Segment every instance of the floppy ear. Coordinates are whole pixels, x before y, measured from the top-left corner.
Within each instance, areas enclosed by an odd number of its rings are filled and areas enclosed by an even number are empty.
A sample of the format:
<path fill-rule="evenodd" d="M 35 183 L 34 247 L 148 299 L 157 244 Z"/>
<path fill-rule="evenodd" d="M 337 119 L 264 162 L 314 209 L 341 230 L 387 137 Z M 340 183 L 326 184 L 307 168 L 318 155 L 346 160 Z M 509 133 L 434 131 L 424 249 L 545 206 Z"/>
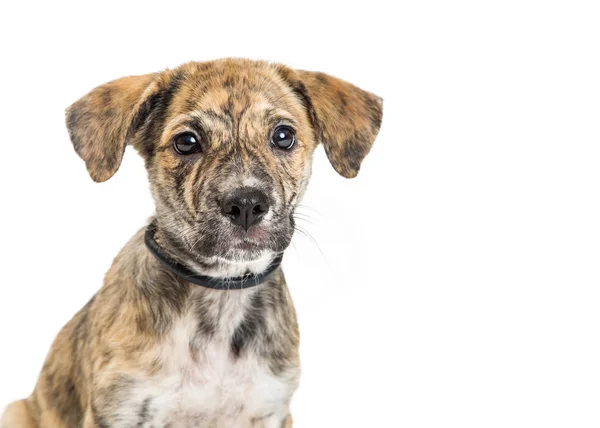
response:
<path fill-rule="evenodd" d="M 158 85 L 154 83 L 157 74 L 125 77 L 105 84 L 96 88 L 69 107 L 66 111 L 66 123 L 73 146 L 78 155 L 85 161 L 88 172 L 94 181 L 101 182 L 108 180 L 119 168 L 126 145 L 130 137 L 142 120 L 139 113 L 143 104 L 157 89 Z"/>
<path fill-rule="evenodd" d="M 300 79 L 295 88 L 302 96 L 311 116 L 312 121 L 323 144 L 326 153 L 331 164 L 339 174 L 347 178 L 355 177 L 358 173 L 361 163 L 370 150 L 381 126 L 383 107 L 382 99 L 347 82 L 323 73 L 303 71 L 299 70 L 295 72 Z"/>

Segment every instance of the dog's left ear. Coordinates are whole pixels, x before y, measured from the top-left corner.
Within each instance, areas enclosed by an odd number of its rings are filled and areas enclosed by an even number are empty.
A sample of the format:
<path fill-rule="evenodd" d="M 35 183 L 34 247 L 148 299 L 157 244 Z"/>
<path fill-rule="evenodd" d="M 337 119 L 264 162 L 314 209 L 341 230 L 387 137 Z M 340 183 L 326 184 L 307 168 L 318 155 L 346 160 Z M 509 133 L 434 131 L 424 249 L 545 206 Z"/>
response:
<path fill-rule="evenodd" d="M 317 132 L 317 136 L 323 144 L 330 163 L 339 174 L 347 178 L 353 178 L 358 174 L 361 163 L 370 150 L 381 126 L 383 110 L 383 100 L 377 96 L 342 80 L 323 73 L 298 70 L 283 70 L 282 74 L 304 101 Z"/>
<path fill-rule="evenodd" d="M 126 77 L 107 83 L 96 88 L 69 107 L 66 112 L 66 122 L 70 137 L 76 152 L 85 161 L 88 172 L 94 181 L 101 182 L 108 180 L 116 172 L 120 165 L 126 145 L 136 127 L 141 123 L 140 115 L 148 108 L 143 108 L 144 102 L 157 91 L 156 74 Z"/>

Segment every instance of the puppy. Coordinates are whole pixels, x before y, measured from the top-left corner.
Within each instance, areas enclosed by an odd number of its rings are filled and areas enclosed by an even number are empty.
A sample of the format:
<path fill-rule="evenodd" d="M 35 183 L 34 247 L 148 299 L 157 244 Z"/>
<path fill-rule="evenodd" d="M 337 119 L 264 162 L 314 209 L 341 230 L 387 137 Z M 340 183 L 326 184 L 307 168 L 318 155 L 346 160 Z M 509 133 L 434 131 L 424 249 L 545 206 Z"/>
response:
<path fill-rule="evenodd" d="M 56 337 L 31 397 L 9 405 L 2 419 L 2 428 L 256 427 L 271 428 L 292 427 L 288 408 L 300 374 L 298 350 L 299 336 L 294 307 L 279 264 L 294 231 L 294 211 L 308 185 L 314 148 L 321 142 L 332 165 L 342 177 L 354 177 L 373 143 L 382 121 L 382 100 L 348 83 L 325 74 L 290 69 L 281 65 L 238 59 L 227 59 L 210 62 L 185 64 L 175 69 L 146 75 L 121 78 L 96 88 L 67 109 L 66 121 L 73 146 L 86 165 L 91 178 L 99 183 L 109 179 L 118 169 L 128 143 L 144 158 L 157 215 L 124 246 L 106 275 L 102 289 L 81 309 Z"/>

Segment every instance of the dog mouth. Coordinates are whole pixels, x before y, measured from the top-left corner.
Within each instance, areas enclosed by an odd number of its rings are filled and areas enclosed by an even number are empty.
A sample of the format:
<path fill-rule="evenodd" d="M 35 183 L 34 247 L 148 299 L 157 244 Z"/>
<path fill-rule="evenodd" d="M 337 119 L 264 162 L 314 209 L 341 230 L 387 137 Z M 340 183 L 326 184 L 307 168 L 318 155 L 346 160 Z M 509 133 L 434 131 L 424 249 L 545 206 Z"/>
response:
<path fill-rule="evenodd" d="M 248 240 L 241 240 L 233 243 L 232 247 L 236 249 L 249 251 L 252 250 L 262 250 L 264 247 L 258 243 Z"/>
<path fill-rule="evenodd" d="M 260 224 L 250 227 L 247 231 L 241 228 L 237 227 L 231 231 L 231 237 L 233 245 L 247 244 L 264 245 L 268 243 L 269 235 L 273 232 L 263 225 Z"/>
<path fill-rule="evenodd" d="M 255 254 L 255 253 L 262 252 L 269 249 L 269 240 L 271 233 L 267 228 L 261 225 L 252 226 L 248 231 L 238 228 L 231 233 L 230 245 L 232 250 L 236 252 L 247 252 Z"/>
<path fill-rule="evenodd" d="M 293 227 L 291 223 L 280 221 L 275 224 L 271 222 L 258 222 L 247 229 L 223 220 L 222 218 L 204 215 L 199 223 L 188 226 L 183 226 L 179 229 L 171 229 L 167 233 L 173 243 L 179 243 L 174 246 L 184 257 L 201 262 L 217 258 L 224 261 L 235 262 L 242 262 L 252 261 L 264 257 L 268 254 L 280 253 L 285 250 L 291 241 Z M 181 232 L 187 229 L 187 233 Z"/>
<path fill-rule="evenodd" d="M 278 228 L 271 225 L 260 223 L 249 228 L 247 231 L 241 228 L 235 228 L 228 231 L 227 235 L 228 239 L 221 241 L 223 245 L 214 249 L 219 253 L 226 258 L 233 260 L 238 260 L 251 261 L 265 256 L 267 253 L 272 254 L 279 253 L 286 249 L 291 239 L 291 232 L 285 228 Z"/>

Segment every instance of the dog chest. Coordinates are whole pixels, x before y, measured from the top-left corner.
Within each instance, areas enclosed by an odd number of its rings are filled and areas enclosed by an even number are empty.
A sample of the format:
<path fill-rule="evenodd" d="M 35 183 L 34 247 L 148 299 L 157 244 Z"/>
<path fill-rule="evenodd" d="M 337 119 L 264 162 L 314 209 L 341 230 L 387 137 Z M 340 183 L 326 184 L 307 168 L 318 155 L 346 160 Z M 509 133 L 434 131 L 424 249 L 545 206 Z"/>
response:
<path fill-rule="evenodd" d="M 180 325 L 156 350 L 156 356 L 162 363 L 162 370 L 154 376 L 140 376 L 133 380 L 131 390 L 119 403 L 114 427 L 154 427 L 161 426 L 184 427 L 266 427 L 280 427 L 288 412 L 289 401 L 297 385 L 298 370 L 288 370 L 281 374 L 273 374 L 267 362 L 251 352 L 236 358 L 231 354 L 229 342 L 219 339 L 214 339 L 200 347 L 196 352 L 191 353 L 189 331 Z"/>

